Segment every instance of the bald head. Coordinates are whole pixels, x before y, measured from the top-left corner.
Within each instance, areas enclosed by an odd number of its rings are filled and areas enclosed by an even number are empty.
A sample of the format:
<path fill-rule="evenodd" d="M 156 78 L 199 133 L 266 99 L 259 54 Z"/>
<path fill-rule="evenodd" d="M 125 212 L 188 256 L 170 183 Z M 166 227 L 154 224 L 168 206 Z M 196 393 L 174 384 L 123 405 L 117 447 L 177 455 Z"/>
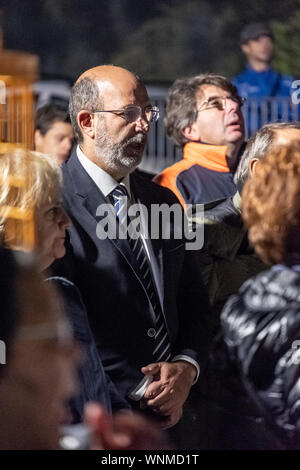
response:
<path fill-rule="evenodd" d="M 114 84 L 121 82 L 128 82 L 133 85 L 136 83 L 142 83 L 138 76 L 127 70 L 121 67 L 112 65 L 102 65 L 89 69 L 82 74 L 78 79 L 75 84 L 75 85 L 85 78 L 88 78 L 93 81 L 97 81 L 101 83 Z"/>
<path fill-rule="evenodd" d="M 104 97 L 107 96 L 109 101 L 109 96 L 123 95 L 130 89 L 135 90 L 139 87 L 145 87 L 139 77 L 131 72 L 121 67 L 110 65 L 102 65 L 87 70 L 77 79 L 71 91 L 69 110 L 70 116 L 76 139 L 79 143 L 83 141 L 83 136 L 80 128 L 77 122 L 77 115 L 83 108 L 91 112 L 104 108 Z"/>
<path fill-rule="evenodd" d="M 147 135 L 153 111 L 146 88 L 138 76 L 123 68 L 111 65 L 103 65 L 85 71 L 78 79 L 71 91 L 70 104 L 70 115 L 76 137 L 85 156 L 118 181 L 122 179 L 140 163 L 147 140 Z"/>

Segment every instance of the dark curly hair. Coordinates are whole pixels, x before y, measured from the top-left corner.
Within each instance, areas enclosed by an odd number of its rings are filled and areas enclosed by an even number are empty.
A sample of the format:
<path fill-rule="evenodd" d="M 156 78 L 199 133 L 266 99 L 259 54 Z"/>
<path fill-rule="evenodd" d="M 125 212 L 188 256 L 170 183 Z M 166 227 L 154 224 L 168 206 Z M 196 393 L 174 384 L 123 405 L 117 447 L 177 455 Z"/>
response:
<path fill-rule="evenodd" d="M 184 128 L 196 121 L 197 117 L 197 99 L 196 94 L 201 90 L 201 86 L 206 85 L 212 85 L 218 87 L 236 97 L 239 95 L 237 89 L 226 77 L 217 74 L 207 73 L 188 78 L 184 78 L 176 80 L 170 89 L 167 99 L 166 108 L 166 115 L 164 122 L 167 135 L 172 138 L 179 147 L 183 147 L 188 140 L 183 134 L 182 132 Z"/>

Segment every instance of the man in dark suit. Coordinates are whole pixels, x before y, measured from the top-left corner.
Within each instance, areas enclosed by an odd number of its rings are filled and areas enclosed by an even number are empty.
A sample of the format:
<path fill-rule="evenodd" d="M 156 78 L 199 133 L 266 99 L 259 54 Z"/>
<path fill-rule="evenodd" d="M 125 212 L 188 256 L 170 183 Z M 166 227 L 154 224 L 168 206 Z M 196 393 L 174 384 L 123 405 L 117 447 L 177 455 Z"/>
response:
<path fill-rule="evenodd" d="M 150 123 L 158 118 L 158 109 L 151 106 L 146 89 L 140 79 L 127 70 L 113 66 L 99 66 L 87 71 L 79 77 L 72 90 L 70 101 L 70 115 L 78 145 L 68 162 L 63 165 L 64 187 L 63 195 L 65 207 L 73 222 L 70 234 L 73 268 L 76 284 L 80 288 L 105 369 L 119 390 L 134 406 L 153 411 L 161 418 L 165 427 L 173 426 L 181 417 L 183 405 L 204 364 L 208 351 L 210 324 L 207 296 L 203 289 L 195 252 L 186 250 L 184 233 L 178 234 L 182 227 L 169 221 L 162 229 L 170 228 L 170 236 L 147 237 L 151 230 L 151 222 L 144 223 L 152 208 L 164 203 L 167 208 L 175 204 L 182 215 L 180 204 L 172 192 L 155 184 L 133 171 L 141 160 Z M 129 221 L 128 211 L 136 203 L 141 210 L 139 237 L 121 235 L 125 221 Z M 116 223 L 120 235 L 103 237 L 105 223 L 112 227 Z M 124 213 L 124 199 L 128 207 Z"/>

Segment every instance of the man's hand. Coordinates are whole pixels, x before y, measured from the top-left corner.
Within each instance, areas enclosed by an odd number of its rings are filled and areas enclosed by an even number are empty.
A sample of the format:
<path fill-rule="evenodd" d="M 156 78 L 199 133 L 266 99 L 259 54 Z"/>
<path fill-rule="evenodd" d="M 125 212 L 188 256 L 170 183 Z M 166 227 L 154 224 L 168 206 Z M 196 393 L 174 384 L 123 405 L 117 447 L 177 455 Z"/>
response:
<path fill-rule="evenodd" d="M 182 407 L 188 396 L 197 372 L 195 366 L 183 360 L 172 362 L 164 362 L 154 363 L 142 368 L 141 371 L 146 375 L 153 375 L 153 381 L 147 388 L 144 397 L 146 404 L 159 414 L 169 416 L 173 423 L 175 416 L 180 419 Z"/>
<path fill-rule="evenodd" d="M 179 422 L 182 416 L 182 413 L 183 411 L 181 407 L 180 409 L 175 411 L 175 412 L 170 415 L 167 416 L 166 415 L 164 420 L 160 422 L 160 427 L 164 430 L 165 430 L 174 426 Z"/>
<path fill-rule="evenodd" d="M 158 429 L 157 425 L 137 413 L 124 413 L 120 412 L 115 414 L 111 417 L 107 413 L 103 407 L 95 403 L 88 403 L 85 407 L 85 422 L 93 430 L 92 439 L 92 444 L 91 448 L 94 450 L 148 450 L 167 450 L 170 448 L 162 431 Z"/>

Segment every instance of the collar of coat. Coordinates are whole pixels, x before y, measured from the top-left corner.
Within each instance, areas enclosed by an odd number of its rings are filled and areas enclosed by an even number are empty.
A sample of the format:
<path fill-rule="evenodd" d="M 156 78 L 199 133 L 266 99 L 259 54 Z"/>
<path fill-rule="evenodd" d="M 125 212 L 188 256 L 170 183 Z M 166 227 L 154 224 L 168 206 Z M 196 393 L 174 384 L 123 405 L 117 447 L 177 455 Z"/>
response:
<path fill-rule="evenodd" d="M 199 165 L 208 169 L 220 172 L 230 172 L 227 161 L 226 156 L 227 146 L 217 146 L 208 144 L 204 144 L 197 142 L 189 142 L 184 146 L 183 159 L 196 163 Z"/>

